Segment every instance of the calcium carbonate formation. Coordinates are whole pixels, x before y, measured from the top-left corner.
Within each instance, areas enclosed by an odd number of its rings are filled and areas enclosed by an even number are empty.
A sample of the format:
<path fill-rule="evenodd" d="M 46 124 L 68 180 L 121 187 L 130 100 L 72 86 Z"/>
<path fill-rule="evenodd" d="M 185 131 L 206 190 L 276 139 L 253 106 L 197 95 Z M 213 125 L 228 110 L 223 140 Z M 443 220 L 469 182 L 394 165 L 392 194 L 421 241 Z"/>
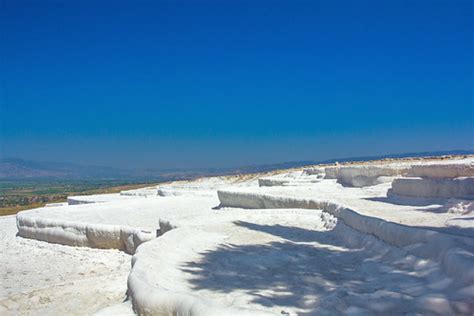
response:
<path fill-rule="evenodd" d="M 450 314 L 469 315 L 474 312 L 474 226 L 472 201 L 474 197 L 474 157 L 461 159 L 385 161 L 318 166 L 269 174 L 206 178 L 188 182 L 182 182 L 106 195 L 70 197 L 67 205 L 60 204 L 18 213 L 16 219 L 19 236 L 57 244 L 104 249 L 117 249 L 132 255 L 125 302 L 115 305 L 111 303 L 97 310 L 97 314 L 182 315 L 258 315 L 337 314 Z M 16 308 L 8 296 L 0 304 L 7 311 Z"/>

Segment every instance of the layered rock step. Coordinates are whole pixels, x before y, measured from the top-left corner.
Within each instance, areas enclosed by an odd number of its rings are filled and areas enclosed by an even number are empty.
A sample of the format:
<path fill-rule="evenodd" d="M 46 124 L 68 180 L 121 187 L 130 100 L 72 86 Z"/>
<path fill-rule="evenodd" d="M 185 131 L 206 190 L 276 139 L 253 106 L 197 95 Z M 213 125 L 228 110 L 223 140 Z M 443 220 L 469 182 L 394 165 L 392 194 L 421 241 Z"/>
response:
<path fill-rule="evenodd" d="M 139 198 L 121 199 L 114 201 L 77 205 L 45 207 L 18 213 L 16 217 L 19 236 L 54 243 L 72 246 L 111 249 L 119 249 L 131 254 L 135 252 L 140 244 L 155 238 L 159 235 L 159 225 L 160 217 L 179 209 L 183 214 L 194 213 L 210 209 L 217 204 L 216 199 L 206 199 L 192 198 L 184 200 L 178 198 L 138 197 Z M 195 205 L 195 207 L 189 210 L 185 207 Z"/>
<path fill-rule="evenodd" d="M 449 198 L 470 199 L 474 199 L 474 177 L 446 178 L 411 178 L 407 177 L 405 178 L 399 178 L 394 180 L 392 184 L 391 194 L 415 197 L 432 198 Z"/>
<path fill-rule="evenodd" d="M 407 172 L 406 177 L 395 179 L 390 190 L 390 194 L 405 196 L 428 198 L 447 198 L 474 199 L 474 161 L 471 159 L 465 159 L 464 161 L 439 163 L 433 164 L 425 164 L 415 165 Z"/>

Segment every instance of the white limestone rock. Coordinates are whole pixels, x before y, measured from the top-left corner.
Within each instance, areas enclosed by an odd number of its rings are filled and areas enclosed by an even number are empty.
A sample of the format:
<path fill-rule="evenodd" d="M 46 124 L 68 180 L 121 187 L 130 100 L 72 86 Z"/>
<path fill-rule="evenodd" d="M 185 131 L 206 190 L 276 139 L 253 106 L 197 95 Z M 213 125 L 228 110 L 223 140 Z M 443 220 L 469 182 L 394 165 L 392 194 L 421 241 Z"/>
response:
<path fill-rule="evenodd" d="M 465 159 L 461 160 L 452 162 L 448 161 L 446 162 L 414 164 L 406 176 L 414 177 L 439 178 L 446 178 L 469 177 L 474 177 L 474 159 Z"/>
<path fill-rule="evenodd" d="M 304 169 L 304 173 L 310 175 L 319 175 L 323 176 L 325 172 L 325 169 L 322 167 L 314 167 L 312 168 Z"/>
<path fill-rule="evenodd" d="M 405 196 L 429 198 L 451 198 L 470 199 L 474 199 L 474 177 L 463 177 L 451 179 L 452 178 L 411 178 L 406 177 L 400 178 L 394 180 L 389 194 Z"/>
<path fill-rule="evenodd" d="M 337 178 L 339 171 L 340 168 L 337 166 L 333 166 L 331 167 L 326 167 L 325 170 L 325 179 L 337 179 Z"/>
<path fill-rule="evenodd" d="M 22 237 L 40 240 L 52 243 L 56 243 L 65 245 L 107 249 L 118 249 L 133 254 L 139 245 L 156 237 L 156 231 L 152 231 L 143 229 L 116 225 L 93 224 L 64 220 L 59 220 L 47 218 L 34 217 L 18 213 L 17 218 L 18 235 Z"/>
<path fill-rule="evenodd" d="M 130 199 L 137 198 L 137 196 L 132 196 L 122 195 L 119 193 L 112 193 L 110 194 L 85 195 L 79 196 L 68 196 L 67 201 L 68 205 L 74 205 L 87 204 L 100 203 L 118 201 L 125 201 Z"/>
<path fill-rule="evenodd" d="M 157 187 L 149 187 L 145 188 L 130 190 L 125 190 L 120 192 L 120 195 L 125 196 L 140 196 L 142 197 L 153 196 L 157 195 Z"/>
<path fill-rule="evenodd" d="M 399 165 L 363 165 L 361 166 L 346 166 L 340 167 L 336 176 L 339 183 L 347 186 L 358 187 L 370 186 L 393 181 L 394 178 L 406 172 L 407 168 Z"/>

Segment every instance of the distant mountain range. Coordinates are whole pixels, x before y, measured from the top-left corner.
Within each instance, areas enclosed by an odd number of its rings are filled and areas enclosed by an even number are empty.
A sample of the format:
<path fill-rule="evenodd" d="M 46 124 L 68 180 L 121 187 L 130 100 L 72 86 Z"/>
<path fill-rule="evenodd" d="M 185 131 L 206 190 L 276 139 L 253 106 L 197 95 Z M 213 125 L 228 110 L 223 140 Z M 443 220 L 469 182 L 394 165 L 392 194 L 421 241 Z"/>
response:
<path fill-rule="evenodd" d="M 125 177 L 130 175 L 129 173 L 121 169 L 99 166 L 87 166 L 78 164 L 57 162 L 42 162 L 19 159 L 20 158 L 8 158 L 0 160 L 0 178 L 5 179 L 17 179 L 40 178 L 90 178 L 94 177 L 99 178 L 109 178 Z"/>
<path fill-rule="evenodd" d="M 245 166 L 237 168 L 214 168 L 192 169 L 123 169 L 100 166 L 88 166 L 70 163 L 52 162 L 41 162 L 12 158 L 0 159 L 0 180 L 48 179 L 71 180 L 85 180 L 89 179 L 100 180 L 113 180 L 120 179 L 134 181 L 158 181 L 188 179 L 202 176 L 223 175 L 243 173 L 249 173 L 264 172 L 281 169 L 295 168 L 317 164 L 324 164 L 337 162 L 358 161 L 364 161 L 391 158 L 423 157 L 449 155 L 469 155 L 474 154 L 474 150 L 454 150 L 450 151 L 441 151 L 395 154 L 381 155 L 377 156 L 353 157 L 320 161 L 300 161 L 271 164 Z"/>

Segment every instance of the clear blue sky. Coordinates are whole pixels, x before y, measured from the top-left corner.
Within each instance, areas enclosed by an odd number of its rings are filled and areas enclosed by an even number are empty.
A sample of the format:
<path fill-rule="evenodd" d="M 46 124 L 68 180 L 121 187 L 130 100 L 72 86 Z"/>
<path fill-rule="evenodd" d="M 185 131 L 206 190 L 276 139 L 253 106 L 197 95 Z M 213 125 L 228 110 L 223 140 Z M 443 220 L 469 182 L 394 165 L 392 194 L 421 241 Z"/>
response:
<path fill-rule="evenodd" d="M 127 167 L 219 167 L 298 160 L 313 160 L 351 156 L 417 151 L 474 148 L 473 77 L 473 4 L 472 0 L 385 1 L 35 1 L 1 0 L 0 5 L 1 40 L 0 45 L 0 156 L 53 161 L 66 161 Z"/>

